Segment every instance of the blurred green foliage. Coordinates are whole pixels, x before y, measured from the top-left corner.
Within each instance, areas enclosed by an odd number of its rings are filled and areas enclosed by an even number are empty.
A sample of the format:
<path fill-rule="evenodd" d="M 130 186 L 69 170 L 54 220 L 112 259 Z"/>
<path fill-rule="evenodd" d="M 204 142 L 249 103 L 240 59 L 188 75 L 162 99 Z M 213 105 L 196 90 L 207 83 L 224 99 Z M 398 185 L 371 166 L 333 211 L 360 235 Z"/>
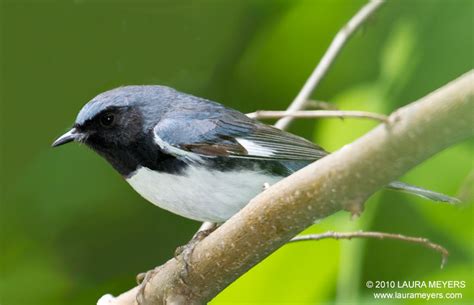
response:
<path fill-rule="evenodd" d="M 1 194 L 0 303 L 10 305 L 92 304 L 107 291 L 116 294 L 133 286 L 135 274 L 147 270 L 171 257 L 175 248 L 188 240 L 200 224 L 158 209 L 141 198 L 99 157 L 83 147 L 72 145 L 56 150 L 49 149 L 50 142 L 70 125 L 81 106 L 99 92 L 124 84 L 166 84 L 194 94 L 216 100 L 245 112 L 261 109 L 284 109 L 296 94 L 337 31 L 365 1 L 331 0 L 254 0 L 232 1 L 217 0 L 117 1 L 9 1 L 1 3 L 1 165 Z M 361 217 L 352 221 L 347 213 L 341 212 L 310 228 L 307 232 L 376 230 L 426 237 L 449 248 L 451 255 L 447 267 L 439 270 L 439 255 L 420 246 L 396 241 L 363 240 L 310 242 L 284 246 L 221 293 L 211 304 L 375 304 L 371 289 L 365 287 L 366 280 L 466 280 L 467 288 L 455 291 L 463 293 L 463 299 L 452 302 L 438 300 L 432 304 L 474 304 L 473 275 L 474 239 L 472 197 L 473 141 L 449 148 L 410 172 L 402 180 L 450 194 L 461 194 L 468 203 L 460 207 L 435 204 L 409 195 L 382 191 L 369 200 Z M 346 47 L 314 95 L 318 99 L 334 102 L 340 109 L 363 110 L 387 113 L 430 92 L 473 67 L 473 2 L 468 0 L 403 0 L 389 3 L 359 31 Z M 291 131 L 311 138 L 329 150 L 335 150 L 376 126 L 371 121 L 322 119 L 298 121 Z M 393 300 L 385 304 L 429 304 L 423 300 Z M 426 291 L 414 289 L 402 292 Z"/>

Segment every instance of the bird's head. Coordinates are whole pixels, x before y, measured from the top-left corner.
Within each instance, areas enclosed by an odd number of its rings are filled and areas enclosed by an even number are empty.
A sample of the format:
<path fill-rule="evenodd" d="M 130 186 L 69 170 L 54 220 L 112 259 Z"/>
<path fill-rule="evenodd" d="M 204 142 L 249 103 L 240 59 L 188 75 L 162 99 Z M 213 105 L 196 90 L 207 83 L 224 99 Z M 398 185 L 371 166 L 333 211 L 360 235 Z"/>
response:
<path fill-rule="evenodd" d="M 158 119 L 166 110 L 165 105 L 173 89 L 167 87 L 157 86 L 127 86 L 117 88 L 100 94 L 87 103 L 80 111 L 72 128 L 53 142 L 52 146 L 55 147 L 74 141 L 83 143 L 99 152 L 106 150 L 118 148 L 126 146 L 134 142 L 152 126 L 154 120 Z"/>

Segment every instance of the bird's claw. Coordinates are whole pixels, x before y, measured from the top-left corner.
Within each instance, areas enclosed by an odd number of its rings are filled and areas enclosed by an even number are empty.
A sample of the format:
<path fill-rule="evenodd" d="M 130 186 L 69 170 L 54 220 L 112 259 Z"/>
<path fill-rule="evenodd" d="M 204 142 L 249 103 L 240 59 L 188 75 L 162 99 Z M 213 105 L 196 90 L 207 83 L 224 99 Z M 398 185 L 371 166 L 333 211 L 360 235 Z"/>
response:
<path fill-rule="evenodd" d="M 179 275 L 181 281 L 186 284 L 186 280 L 188 276 L 190 267 L 192 266 L 191 261 L 191 257 L 196 245 L 214 231 L 218 227 L 214 227 L 204 230 L 198 231 L 189 242 L 185 245 L 177 247 L 175 251 L 175 259 L 182 264 L 182 269 Z"/>
<path fill-rule="evenodd" d="M 157 267 L 153 269 L 146 272 L 140 273 L 136 276 L 136 280 L 138 285 L 139 285 L 139 289 L 136 296 L 136 300 L 138 304 L 142 304 L 144 300 L 144 296 L 145 288 L 149 281 L 158 271 L 160 267 Z"/>
<path fill-rule="evenodd" d="M 182 283 L 186 284 L 186 279 L 189 273 L 189 268 L 191 265 L 191 256 L 197 244 L 205 238 L 217 228 L 217 226 L 212 226 L 211 228 L 203 230 L 197 232 L 189 242 L 185 245 L 177 247 L 174 254 L 175 259 L 183 265 L 182 269 L 180 272 L 179 276 Z M 136 276 L 136 280 L 139 287 L 136 298 L 138 304 L 142 304 L 144 300 L 144 296 L 145 288 L 151 278 L 158 272 L 160 267 L 157 267 L 153 269 L 143 273 L 141 273 Z"/>

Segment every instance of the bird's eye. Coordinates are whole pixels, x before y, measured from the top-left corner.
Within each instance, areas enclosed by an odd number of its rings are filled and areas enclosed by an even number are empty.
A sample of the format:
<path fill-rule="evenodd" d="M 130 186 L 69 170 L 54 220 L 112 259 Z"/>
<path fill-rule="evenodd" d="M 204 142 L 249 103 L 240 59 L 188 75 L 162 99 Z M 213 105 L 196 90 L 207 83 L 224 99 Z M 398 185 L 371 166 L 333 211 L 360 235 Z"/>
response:
<path fill-rule="evenodd" d="M 106 113 L 100 117 L 100 122 L 102 126 L 107 128 L 113 126 L 114 122 L 115 122 L 115 118 L 114 114 L 110 113 Z"/>

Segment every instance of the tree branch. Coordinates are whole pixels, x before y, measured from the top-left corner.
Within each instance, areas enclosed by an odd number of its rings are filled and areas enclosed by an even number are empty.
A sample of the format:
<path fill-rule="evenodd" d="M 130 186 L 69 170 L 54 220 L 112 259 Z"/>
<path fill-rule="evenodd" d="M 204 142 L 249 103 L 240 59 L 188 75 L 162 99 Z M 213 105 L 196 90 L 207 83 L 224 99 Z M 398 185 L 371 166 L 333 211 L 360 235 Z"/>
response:
<path fill-rule="evenodd" d="M 288 112 L 302 110 L 311 94 L 318 85 L 335 59 L 338 55 L 345 44 L 356 30 L 383 4 L 383 0 L 370 0 L 366 5 L 361 8 L 337 34 L 326 52 L 315 69 L 307 80 L 303 87 L 287 109 Z M 277 122 L 274 126 L 280 129 L 286 129 L 292 121 L 293 117 L 284 117 Z"/>
<path fill-rule="evenodd" d="M 291 243 L 306 241 L 316 241 L 329 238 L 338 240 L 341 239 L 365 238 L 386 239 L 391 239 L 420 244 L 441 254 L 442 259 L 440 268 L 443 268 L 446 264 L 449 253 L 447 249 L 440 245 L 432 242 L 428 238 L 407 236 L 400 234 L 396 234 L 390 233 L 365 231 L 351 232 L 332 232 L 330 231 L 319 234 L 312 234 L 297 236 L 291 239 L 290 242 Z"/>
<path fill-rule="evenodd" d="M 387 123 L 380 125 L 356 141 L 302 169 L 272 186 L 257 196 L 243 209 L 197 245 L 191 257 L 191 264 L 185 284 L 179 275 L 183 267 L 180 261 L 173 258 L 164 264 L 150 280 L 144 290 L 144 304 L 205 304 L 244 273 L 318 219 L 324 218 L 340 210 L 361 211 L 365 200 L 382 187 L 401 176 L 415 166 L 441 150 L 474 134 L 472 124 L 474 116 L 474 72 L 471 71 L 416 102 L 402 108 L 391 114 Z M 114 299 L 110 304 L 137 304 L 123 301 L 136 293 L 135 289 Z"/>
<path fill-rule="evenodd" d="M 311 110 L 295 111 L 291 112 L 287 111 L 264 111 L 260 110 L 252 113 L 248 113 L 247 116 L 254 119 L 271 119 L 288 117 L 295 118 L 342 118 L 346 117 L 355 118 L 365 118 L 383 122 L 387 121 L 387 116 L 381 114 L 362 111 L 353 111 L 331 110 Z"/>

